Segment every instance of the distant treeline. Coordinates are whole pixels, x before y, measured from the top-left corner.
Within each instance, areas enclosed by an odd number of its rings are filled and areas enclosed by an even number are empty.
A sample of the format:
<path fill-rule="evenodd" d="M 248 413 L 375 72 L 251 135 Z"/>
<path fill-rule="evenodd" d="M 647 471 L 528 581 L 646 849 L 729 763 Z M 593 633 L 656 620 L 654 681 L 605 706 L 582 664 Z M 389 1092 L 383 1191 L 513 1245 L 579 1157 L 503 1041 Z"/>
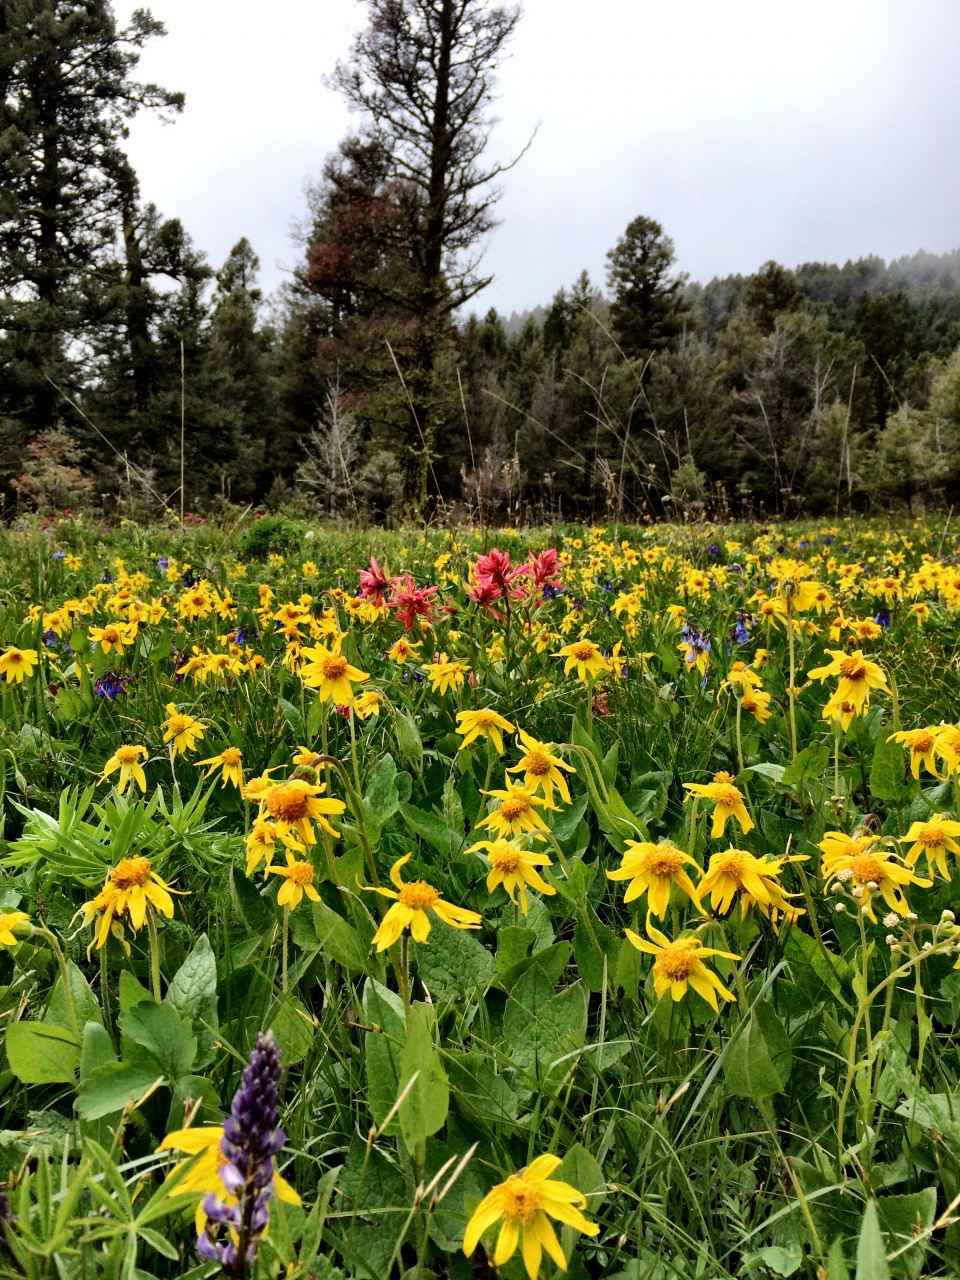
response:
<path fill-rule="evenodd" d="M 290 507 L 379 522 L 459 506 L 492 521 L 827 513 L 951 504 L 960 473 L 960 253 L 787 267 L 767 262 L 754 274 L 694 284 L 676 270 L 674 244 L 655 220 L 637 216 L 611 250 L 602 289 L 585 275 L 524 317 L 478 316 L 485 278 L 476 252 L 492 229 L 498 167 L 483 164 L 496 70 L 519 14 L 478 0 L 366 0 L 371 23 L 332 80 L 359 115 L 359 132 L 344 139 L 310 188 L 297 270 L 276 297 L 265 301 L 257 285 L 258 258 L 244 238 L 215 271 L 181 225 L 144 201 L 124 147 L 128 118 L 142 108 L 173 116 L 183 108 L 183 96 L 132 80 L 140 48 L 163 28 L 144 10 L 120 30 L 107 0 L 13 0 L 0 6 L 0 500 L 7 515 L 24 504 L 48 510 L 85 506 L 146 517 L 162 508 Z"/>

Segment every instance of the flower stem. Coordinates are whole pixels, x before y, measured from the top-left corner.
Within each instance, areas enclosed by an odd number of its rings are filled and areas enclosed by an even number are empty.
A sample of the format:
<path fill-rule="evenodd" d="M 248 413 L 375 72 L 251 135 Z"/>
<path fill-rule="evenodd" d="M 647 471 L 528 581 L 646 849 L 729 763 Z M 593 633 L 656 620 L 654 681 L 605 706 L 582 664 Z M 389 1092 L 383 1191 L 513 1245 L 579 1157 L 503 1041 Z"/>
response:
<path fill-rule="evenodd" d="M 150 943 L 151 965 L 151 978 L 154 997 L 157 1003 L 161 1002 L 162 997 L 160 971 L 158 941 L 155 912 L 153 906 L 148 902 L 146 912 L 146 917 Z"/>
<path fill-rule="evenodd" d="M 73 1031 L 79 1040 L 81 1033 L 76 1013 L 65 956 L 56 937 L 46 927 L 37 927 L 35 932 L 47 939 L 56 957 L 60 971 L 63 984 L 65 1004 Z"/>
<path fill-rule="evenodd" d="M 288 991 L 288 945 L 289 923 L 289 905 L 285 903 L 283 911 L 282 934 L 282 990 L 285 995 Z"/>

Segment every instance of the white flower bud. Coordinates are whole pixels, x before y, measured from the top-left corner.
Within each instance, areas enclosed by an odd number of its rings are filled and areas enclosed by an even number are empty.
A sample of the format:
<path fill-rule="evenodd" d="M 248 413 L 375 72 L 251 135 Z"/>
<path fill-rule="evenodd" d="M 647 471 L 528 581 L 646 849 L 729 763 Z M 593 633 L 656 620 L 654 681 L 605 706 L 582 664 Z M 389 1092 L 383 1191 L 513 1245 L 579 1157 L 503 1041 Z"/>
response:
<path fill-rule="evenodd" d="M 933 944 L 929 941 L 923 942 L 922 951 L 926 952 L 932 949 Z"/>
<path fill-rule="evenodd" d="M 853 871 L 849 868 L 843 868 L 838 874 L 838 879 L 845 884 L 853 878 Z"/>
<path fill-rule="evenodd" d="M 864 889 L 860 886 L 856 886 L 851 891 L 854 898 L 859 900 L 863 897 Z"/>
<path fill-rule="evenodd" d="M 905 919 L 911 923 L 915 923 L 918 919 L 917 914 L 912 912 L 908 912 Z"/>
<path fill-rule="evenodd" d="M 899 923 L 899 916 L 895 913 L 891 912 L 883 917 L 883 925 L 889 928 L 896 927 Z"/>
<path fill-rule="evenodd" d="M 888 946 L 892 947 L 896 945 L 896 936 L 892 934 L 888 934 L 885 940 Z"/>
<path fill-rule="evenodd" d="M 835 907 L 835 911 L 838 913 L 846 913 L 847 909 L 846 905 L 842 902 L 838 902 Z"/>
<path fill-rule="evenodd" d="M 941 914 L 941 920 L 950 923 L 954 923 L 956 918 L 954 912 L 948 909 L 944 909 Z"/>
<path fill-rule="evenodd" d="M 867 888 L 872 891 L 877 891 L 879 887 L 878 883 L 872 880 L 867 883 Z"/>

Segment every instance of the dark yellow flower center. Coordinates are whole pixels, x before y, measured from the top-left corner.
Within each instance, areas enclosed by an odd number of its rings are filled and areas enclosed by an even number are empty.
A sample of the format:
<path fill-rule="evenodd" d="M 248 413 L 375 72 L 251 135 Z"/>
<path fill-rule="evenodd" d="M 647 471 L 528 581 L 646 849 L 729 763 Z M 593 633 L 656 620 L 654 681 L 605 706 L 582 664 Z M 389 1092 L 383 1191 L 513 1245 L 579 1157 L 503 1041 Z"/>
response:
<path fill-rule="evenodd" d="M 573 645 L 571 651 L 573 656 L 577 662 L 587 662 L 594 658 L 596 653 L 596 649 L 592 642 L 583 641 Z"/>
<path fill-rule="evenodd" d="M 865 854 L 861 854 L 854 857 L 851 862 L 854 881 L 861 886 L 871 882 L 878 884 L 886 877 L 886 869 L 881 861 L 875 857 Z"/>
<path fill-rule="evenodd" d="M 440 893 L 432 886 L 425 881 L 419 880 L 405 885 L 399 894 L 399 900 L 401 904 L 413 910 L 425 911 L 432 907 L 440 897 Z"/>
<path fill-rule="evenodd" d="M 267 807 L 272 816 L 286 823 L 295 823 L 307 817 L 309 812 L 309 795 L 299 789 L 285 785 L 279 785 L 270 790 L 266 797 Z"/>
<path fill-rule="evenodd" d="M 286 868 L 285 875 L 296 884 L 302 886 L 312 883 L 314 873 L 312 865 L 306 862 L 298 862 Z"/>
<path fill-rule="evenodd" d="M 551 761 L 545 752 L 535 749 L 528 753 L 524 761 L 525 772 L 537 778 L 542 778 L 550 774 L 552 766 Z"/>
<path fill-rule="evenodd" d="M 945 846 L 948 837 L 939 824 L 930 823 L 924 825 L 920 830 L 917 837 L 919 843 L 926 848 L 940 848 Z"/>
<path fill-rule="evenodd" d="M 151 864 L 147 858 L 140 856 L 131 858 L 123 858 L 108 874 L 108 879 L 119 889 L 129 889 L 135 887 L 142 886 L 151 880 Z"/>
<path fill-rule="evenodd" d="M 522 795 L 513 795 L 502 801 L 500 808 L 500 812 L 503 818 L 509 821 L 513 821 L 520 818 L 530 810 L 532 806 L 529 797 Z"/>
<path fill-rule="evenodd" d="M 224 765 L 231 767 L 241 764 L 242 754 L 240 749 L 235 747 L 226 747 L 222 753 L 222 760 Z"/>
<path fill-rule="evenodd" d="M 135 765 L 139 760 L 141 753 L 141 749 L 136 746 L 128 746 L 124 745 L 119 747 L 115 754 L 117 761 L 122 765 L 126 766 Z"/>
<path fill-rule="evenodd" d="M 169 731 L 174 737 L 179 736 L 185 732 L 193 722 L 191 718 L 183 715 L 173 715 L 166 724 Z"/>
<path fill-rule="evenodd" d="M 644 860 L 645 870 L 654 877 L 666 879 L 671 879 L 681 870 L 683 863 L 683 857 L 678 850 L 665 846 L 661 846 L 648 853 Z"/>
<path fill-rule="evenodd" d="M 676 943 L 662 950 L 655 961 L 654 969 L 656 973 L 672 982 L 682 981 L 688 979 L 698 966 L 699 962 L 695 951 L 687 945 L 680 943 Z"/>
<path fill-rule="evenodd" d="M 718 804 L 728 808 L 735 808 L 742 800 L 742 796 L 737 788 L 729 784 L 723 783 L 715 784 L 714 798 Z"/>
<path fill-rule="evenodd" d="M 737 850 L 730 850 L 719 855 L 713 868 L 723 875 L 731 877 L 742 887 L 742 878 L 746 865 L 746 859 L 744 854 Z"/>
<path fill-rule="evenodd" d="M 534 1181 L 529 1181 L 523 1176 L 511 1175 L 503 1186 L 503 1213 L 506 1218 L 518 1220 L 525 1225 L 531 1224 L 537 1213 L 541 1211 L 543 1204 L 543 1194 L 540 1185 Z"/>
<path fill-rule="evenodd" d="M 472 727 L 485 729 L 495 725 L 497 721 L 497 714 L 489 710 L 481 710 L 474 713 L 471 718 L 472 722 Z"/>
<path fill-rule="evenodd" d="M 864 659 L 852 656 L 841 659 L 839 665 L 840 672 L 843 677 L 852 681 L 858 681 L 866 678 L 867 672 L 866 665 Z"/>
<path fill-rule="evenodd" d="M 930 733 L 925 731 L 917 734 L 913 739 L 911 746 L 914 753 L 922 755 L 928 753 L 932 748 L 934 744 L 934 736 Z"/>
<path fill-rule="evenodd" d="M 521 864 L 521 856 L 520 851 L 510 846 L 504 846 L 491 849 L 488 856 L 493 867 L 504 873 L 514 873 Z"/>
<path fill-rule="evenodd" d="M 348 665 L 347 659 L 341 655 L 329 655 L 322 659 L 321 665 L 323 676 L 327 679 L 333 680 L 341 678 L 346 672 Z"/>

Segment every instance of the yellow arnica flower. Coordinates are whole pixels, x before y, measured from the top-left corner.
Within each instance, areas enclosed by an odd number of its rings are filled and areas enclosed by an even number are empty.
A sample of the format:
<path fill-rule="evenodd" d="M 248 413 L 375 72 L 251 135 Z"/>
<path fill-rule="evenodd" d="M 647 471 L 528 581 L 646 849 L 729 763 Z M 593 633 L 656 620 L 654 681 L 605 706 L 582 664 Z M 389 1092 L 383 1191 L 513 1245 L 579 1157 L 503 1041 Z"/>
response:
<path fill-rule="evenodd" d="M 732 664 L 730 671 L 719 687 L 723 690 L 734 689 L 744 692 L 749 689 L 762 687 L 762 679 L 752 668 L 742 661 L 737 661 Z"/>
<path fill-rule="evenodd" d="M 29 914 L 22 912 L 0 913 L 0 946 L 7 947 L 17 947 L 22 939 L 17 936 L 17 927 L 29 921 Z M 29 929 L 23 932 L 28 933 Z"/>
<path fill-rule="evenodd" d="M 946 849 L 960 855 L 960 847 L 954 838 L 960 834 L 960 822 L 949 819 L 941 814 L 936 814 L 927 821 L 917 821 L 913 823 L 903 839 L 907 842 L 913 842 L 906 856 L 906 862 L 911 866 L 915 866 L 921 854 L 925 852 L 930 872 L 935 865 L 947 881 L 951 879 L 945 855 Z"/>
<path fill-rule="evenodd" d="M 765 857 L 759 858 L 744 850 L 732 848 L 712 856 L 706 873 L 698 886 L 699 894 L 710 894 L 712 910 L 726 915 L 736 893 L 743 894 L 742 908 L 744 916 L 755 901 L 767 916 L 771 909 L 789 913 L 791 908 L 777 879 L 782 871 L 782 860 Z"/>
<path fill-rule="evenodd" d="M 462 711 L 457 714 L 458 726 L 455 733 L 465 735 L 460 747 L 461 751 L 481 737 L 487 737 L 492 743 L 501 756 L 504 749 L 502 731 L 513 732 L 516 727 L 498 713 L 489 708 L 472 711 Z"/>
<path fill-rule="evenodd" d="M 522 771 L 524 787 L 541 788 L 548 807 L 553 807 L 553 790 L 555 786 L 565 803 L 571 803 L 571 797 L 567 782 L 560 770 L 575 774 L 575 768 L 551 753 L 550 746 L 537 740 L 520 728 L 518 732 L 521 745 L 525 748 L 525 753 L 518 764 L 507 769 L 507 773 Z"/>
<path fill-rule="evenodd" d="M 444 922 L 460 929 L 471 929 L 480 927 L 482 917 L 475 912 L 454 906 L 442 900 L 441 892 L 422 879 L 405 884 L 399 871 L 413 856 L 408 853 L 395 862 L 390 871 L 390 878 L 398 892 L 377 886 L 373 891 L 383 896 L 396 900 L 386 913 L 373 939 L 379 953 L 396 943 L 407 926 L 416 943 L 427 942 L 431 927 L 427 912 L 431 910 Z"/>
<path fill-rule="evenodd" d="M 125 651 L 124 646 L 131 644 L 136 639 L 137 631 L 136 624 L 121 625 L 117 624 L 109 624 L 103 628 L 89 627 L 88 637 L 91 642 L 99 645 L 105 655 L 115 649 L 119 655 L 123 655 Z"/>
<path fill-rule="evenodd" d="M 266 795 L 271 789 L 279 784 L 268 775 L 281 766 L 275 766 L 267 769 L 260 775 L 247 781 L 241 788 L 241 794 L 244 800 L 256 803 L 260 803 L 264 800 Z M 298 759 L 294 758 L 296 763 L 303 763 Z"/>
<path fill-rule="evenodd" d="M 419 658 L 419 652 L 422 642 L 413 642 L 404 637 L 399 637 L 387 653 L 387 658 L 403 666 L 408 658 Z"/>
<path fill-rule="evenodd" d="M 686 993 L 688 985 L 708 1002 L 714 1010 L 718 1012 L 717 993 L 730 1002 L 735 996 L 724 987 L 717 975 L 703 963 L 703 958 L 716 955 L 733 960 L 741 959 L 738 955 L 703 946 L 698 938 L 692 935 L 683 935 L 674 943 L 647 921 L 647 933 L 651 941 L 645 941 L 630 929 L 624 930 L 628 939 L 638 950 L 655 956 L 653 970 L 654 986 L 658 1000 L 669 990 L 674 1001 L 679 1002 Z"/>
<path fill-rule="evenodd" d="M 947 776 L 950 776 L 960 768 L 960 726 L 941 724 L 936 731 L 936 739 L 935 752 L 945 763 Z"/>
<path fill-rule="evenodd" d="M 896 732 L 888 737 L 887 741 L 897 741 L 910 751 L 911 773 L 918 781 L 921 764 L 935 777 L 939 777 L 936 767 L 935 752 L 937 741 L 937 730 L 929 728 L 918 728 L 918 729 Z"/>
<path fill-rule="evenodd" d="M 537 1280 L 544 1248 L 560 1270 L 567 1271 L 566 1259 L 548 1215 L 580 1232 L 593 1236 L 599 1232 L 598 1225 L 586 1219 L 581 1211 L 587 1206 L 586 1197 L 569 1184 L 549 1177 L 563 1162 L 556 1155 L 544 1155 L 533 1161 L 530 1166 L 493 1188 L 477 1207 L 466 1228 L 463 1247 L 466 1258 L 472 1258 L 482 1235 L 499 1221 L 503 1220 L 494 1251 L 493 1266 L 500 1268 L 513 1256 L 519 1242 L 529 1280 Z"/>
<path fill-rule="evenodd" d="M 203 1199 L 211 1192 L 229 1206 L 237 1204 L 237 1198 L 225 1190 L 219 1171 L 228 1162 L 220 1147 L 224 1134 L 223 1126 L 201 1126 L 168 1133 L 158 1148 L 157 1152 L 171 1150 L 183 1152 L 189 1159 L 196 1155 L 202 1156 L 177 1186 L 178 1193 L 200 1193 L 202 1197 L 196 1211 L 195 1222 L 198 1233 L 203 1230 L 208 1217 L 203 1209 Z M 288 1204 L 299 1206 L 303 1203 L 298 1194 L 275 1169 L 273 1176 L 274 1189 L 278 1198 Z M 168 1177 L 175 1174 L 189 1161 L 181 1161 L 170 1170 Z"/>
<path fill-rule="evenodd" d="M 684 869 L 684 864 L 698 866 L 694 859 L 670 843 L 660 844 L 627 840 L 620 868 L 606 873 L 611 880 L 630 880 L 623 902 L 632 902 L 646 893 L 648 909 L 662 920 L 666 915 L 674 883 L 686 894 L 698 911 L 702 910 L 697 889 Z"/>
<path fill-rule="evenodd" d="M 178 754 L 195 750 L 197 743 L 204 738 L 204 727 L 200 721 L 185 713 L 179 712 L 175 704 L 171 702 L 166 705 L 167 718 L 161 726 L 164 730 L 163 742 L 172 744 L 171 751 L 174 757 Z"/>
<path fill-rule="evenodd" d="M 519 894 L 519 904 L 525 917 L 528 915 L 527 885 L 548 896 L 554 895 L 557 891 L 544 881 L 535 867 L 552 865 L 550 858 L 544 853 L 525 849 L 507 840 L 501 839 L 492 841 L 478 841 L 467 852 L 484 850 L 491 867 L 486 883 L 488 892 L 492 893 L 501 884 L 513 903 L 517 905 L 517 891 Z"/>
<path fill-rule="evenodd" d="M 277 837 L 276 825 L 265 819 L 258 818 L 253 823 L 246 840 L 247 861 L 245 874 L 249 878 L 263 860 L 268 869 L 272 864 Z"/>
<path fill-rule="evenodd" d="M 488 827 L 502 837 L 519 835 L 525 832 L 548 829 L 547 824 L 536 810 L 536 806 L 554 807 L 544 799 L 535 796 L 533 787 L 526 783 L 519 785 L 505 778 L 505 789 L 494 789 L 482 793 L 498 799 L 500 803 L 489 815 L 477 823 L 477 827 Z"/>
<path fill-rule="evenodd" d="M 560 649 L 558 656 L 565 657 L 564 674 L 568 675 L 576 668 L 577 678 L 582 681 L 593 680 L 603 672 L 610 671 L 611 667 L 596 644 L 586 639 L 581 639 Z"/>
<path fill-rule="evenodd" d="M 366 691 L 355 697 L 353 705 L 354 715 L 361 720 L 365 720 L 371 716 L 378 715 L 381 703 L 381 695 L 375 691 Z"/>
<path fill-rule="evenodd" d="M 462 663 L 448 661 L 446 653 L 441 653 L 438 661 L 432 664 L 423 665 L 421 669 L 426 672 L 432 688 L 442 696 L 450 689 L 459 689 L 463 685 L 466 674 L 470 668 Z"/>
<path fill-rule="evenodd" d="M 102 948 L 108 938 L 113 920 L 126 915 L 135 932 L 142 928 L 146 920 L 148 905 L 168 918 L 173 918 L 173 903 L 170 895 L 171 887 L 153 872 L 150 861 L 142 856 L 121 859 L 108 873 L 106 881 L 97 896 L 83 906 L 84 924 L 91 924 L 97 914 L 103 914 L 96 937 L 96 948 Z"/>
<path fill-rule="evenodd" d="M 239 789 L 243 787 L 242 753 L 239 748 L 231 746 L 225 748 L 219 755 L 197 762 L 197 767 L 207 767 L 207 780 L 219 767 L 222 771 L 222 786 L 226 786 L 229 782 Z"/>
<path fill-rule="evenodd" d="M 739 704 L 742 710 L 754 716 L 758 723 L 762 724 L 772 716 L 770 706 L 772 699 L 771 695 L 759 688 L 745 687 Z"/>
<path fill-rule="evenodd" d="M 20 649 L 12 646 L 0 658 L 0 673 L 8 683 L 23 683 L 25 676 L 32 676 L 38 661 L 38 651 L 33 649 Z"/>
<path fill-rule="evenodd" d="M 370 678 L 368 674 L 351 665 L 340 652 L 340 641 L 335 639 L 330 650 L 323 647 L 306 648 L 301 652 L 306 660 L 300 668 L 300 678 L 306 686 L 317 689 L 321 701 L 332 700 L 335 704 L 350 706 L 355 701 L 352 685 Z"/>
<path fill-rule="evenodd" d="M 140 763 L 140 759 L 147 759 L 148 750 L 143 745 L 121 745 L 104 764 L 102 776 L 104 780 L 115 770 L 120 769 L 120 775 L 117 785 L 118 793 L 123 794 L 132 777 L 143 793 L 147 788 L 146 778 Z"/>
<path fill-rule="evenodd" d="M 711 834 L 714 839 L 723 836 L 727 820 L 732 816 L 736 818 L 744 834 L 750 831 L 755 825 L 746 809 L 742 793 L 733 783 L 733 778 L 729 773 L 722 771 L 716 774 L 712 782 L 707 784 L 684 783 L 684 787 L 693 795 L 708 800 L 714 804 L 712 829 Z"/>
<path fill-rule="evenodd" d="M 289 846 L 294 831 L 304 845 L 311 846 L 317 842 L 311 822 L 317 821 L 321 828 L 336 837 L 340 835 L 326 820 L 325 815 L 339 815 L 345 811 L 345 803 L 335 798 L 323 797 L 324 784 L 311 784 L 298 779 L 272 786 L 265 794 L 263 802 L 268 813 L 275 823 L 278 837 Z"/>
<path fill-rule="evenodd" d="M 834 660 L 826 666 L 809 671 L 809 678 L 823 680 L 833 676 L 839 676 L 839 684 L 831 702 L 850 702 L 858 715 L 863 715 L 872 688 L 889 692 L 885 676 L 880 666 L 864 657 L 859 649 L 848 655 L 841 650 L 826 650 Z"/>
<path fill-rule="evenodd" d="M 286 867 L 267 865 L 266 874 L 276 874 L 285 877 L 286 881 L 281 887 L 277 896 L 278 906 L 289 906 L 291 910 L 297 909 L 305 893 L 311 901 L 320 901 L 319 894 L 313 886 L 314 868 L 309 862 L 296 860 L 292 852 L 288 849 L 286 855 Z"/>
<path fill-rule="evenodd" d="M 913 884 L 929 888 L 933 881 L 918 878 L 909 867 L 903 866 L 888 853 L 876 847 L 876 837 L 850 837 L 838 832 L 828 832 L 818 846 L 824 853 L 822 861 L 824 880 L 838 880 L 861 892 L 856 895 L 865 914 L 876 924 L 876 918 L 872 903 L 873 894 L 879 891 L 887 905 L 900 916 L 908 914 L 909 906 L 902 892 L 903 886 Z"/>

